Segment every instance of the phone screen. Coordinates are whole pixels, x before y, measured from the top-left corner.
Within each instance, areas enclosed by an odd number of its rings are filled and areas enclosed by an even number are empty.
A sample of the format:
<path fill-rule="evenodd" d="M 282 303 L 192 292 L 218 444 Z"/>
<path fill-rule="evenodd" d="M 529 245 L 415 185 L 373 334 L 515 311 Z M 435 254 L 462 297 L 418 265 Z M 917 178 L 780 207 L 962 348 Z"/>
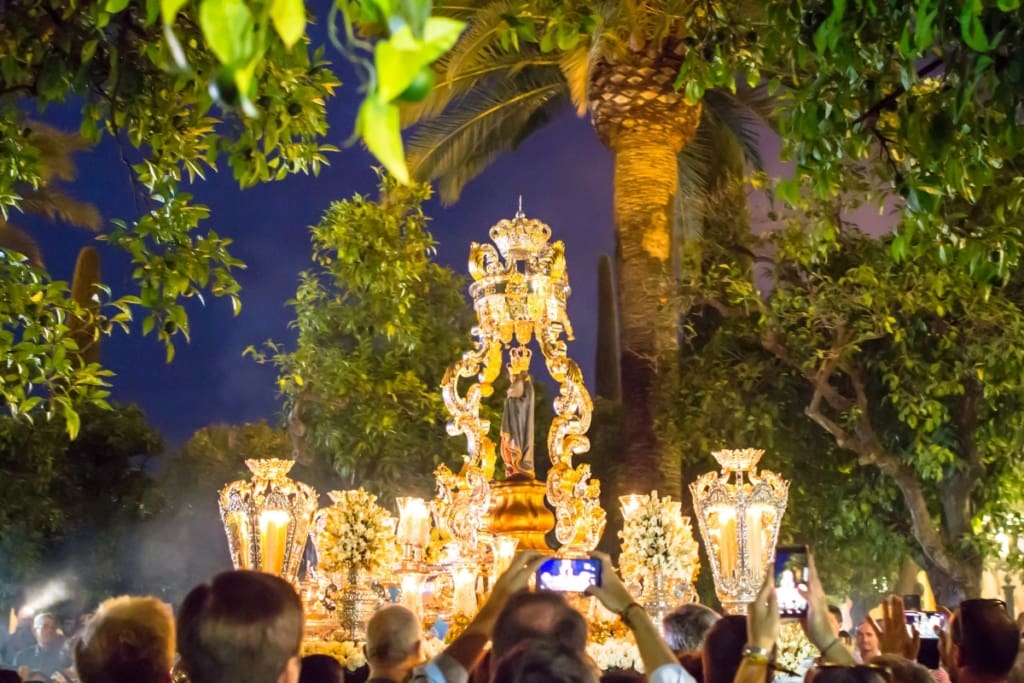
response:
<path fill-rule="evenodd" d="M 601 566 L 599 560 L 589 559 L 577 559 L 551 558 L 542 563 L 538 569 L 536 576 L 538 589 L 559 592 L 566 592 L 583 593 L 589 586 L 601 586 Z"/>
<path fill-rule="evenodd" d="M 807 590 L 807 583 L 809 579 L 809 572 L 806 546 L 779 546 L 776 551 L 774 570 L 776 594 L 781 616 L 785 618 L 799 618 L 806 615 L 807 607 L 807 602 L 802 592 Z"/>
<path fill-rule="evenodd" d="M 937 639 L 938 637 L 935 631 L 935 626 L 945 631 L 947 627 L 945 615 L 940 612 L 935 612 L 912 610 L 905 610 L 905 620 L 908 627 L 908 632 L 911 626 L 919 633 L 921 639 Z"/>

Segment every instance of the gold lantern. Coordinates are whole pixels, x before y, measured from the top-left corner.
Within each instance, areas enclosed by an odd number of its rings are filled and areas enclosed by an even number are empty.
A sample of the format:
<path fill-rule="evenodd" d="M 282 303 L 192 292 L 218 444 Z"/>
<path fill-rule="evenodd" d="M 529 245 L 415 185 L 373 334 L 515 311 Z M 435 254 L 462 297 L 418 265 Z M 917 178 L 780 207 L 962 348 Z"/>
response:
<path fill-rule="evenodd" d="M 690 485 L 700 529 L 710 561 L 717 594 L 725 611 L 731 614 L 745 614 L 748 605 L 756 596 L 768 567 L 773 561 L 781 522 L 787 504 L 789 483 L 775 473 L 764 470 L 758 472 L 756 466 L 765 451 L 756 449 L 717 451 L 713 455 L 722 468 L 721 473 L 706 473 Z"/>
<path fill-rule="evenodd" d="M 224 486 L 219 495 L 219 505 L 233 564 L 236 569 L 250 569 L 279 575 L 289 581 L 295 581 L 312 518 L 317 508 L 317 494 L 311 486 L 289 479 L 287 474 L 295 462 L 281 459 L 245 460 L 252 475 L 251 480 L 240 480 Z"/>

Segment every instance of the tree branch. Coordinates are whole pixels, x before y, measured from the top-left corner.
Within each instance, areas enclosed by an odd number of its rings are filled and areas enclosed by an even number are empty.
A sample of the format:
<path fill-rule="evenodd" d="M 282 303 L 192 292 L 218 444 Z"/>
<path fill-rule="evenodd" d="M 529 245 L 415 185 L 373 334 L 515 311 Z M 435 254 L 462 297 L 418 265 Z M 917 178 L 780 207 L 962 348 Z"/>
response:
<path fill-rule="evenodd" d="M 891 92 L 882 98 L 854 120 L 852 125 L 855 126 L 877 116 L 884 110 L 894 107 L 899 97 L 906 93 L 906 89 L 900 84 Z M 943 57 L 937 57 L 917 70 L 917 77 L 921 78 L 928 75 L 936 70 L 945 63 Z"/>

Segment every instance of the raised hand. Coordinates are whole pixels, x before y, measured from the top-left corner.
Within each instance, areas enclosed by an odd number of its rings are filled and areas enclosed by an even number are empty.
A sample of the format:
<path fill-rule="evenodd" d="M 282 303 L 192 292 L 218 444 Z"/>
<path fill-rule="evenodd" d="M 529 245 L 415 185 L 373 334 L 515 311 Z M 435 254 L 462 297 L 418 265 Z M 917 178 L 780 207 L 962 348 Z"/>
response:
<path fill-rule="evenodd" d="M 780 614 L 774 584 L 774 578 L 771 572 L 766 572 L 765 580 L 755 600 L 749 605 L 747 619 L 749 644 L 771 651 L 777 639 L 780 626 Z"/>
<path fill-rule="evenodd" d="M 882 608 L 883 616 L 881 625 L 872 617 L 868 616 L 868 623 L 877 635 L 881 652 L 885 654 L 895 654 L 906 658 L 912 661 L 916 660 L 920 647 L 920 635 L 915 628 L 906 628 L 903 599 L 898 596 L 892 596 L 882 601 Z"/>

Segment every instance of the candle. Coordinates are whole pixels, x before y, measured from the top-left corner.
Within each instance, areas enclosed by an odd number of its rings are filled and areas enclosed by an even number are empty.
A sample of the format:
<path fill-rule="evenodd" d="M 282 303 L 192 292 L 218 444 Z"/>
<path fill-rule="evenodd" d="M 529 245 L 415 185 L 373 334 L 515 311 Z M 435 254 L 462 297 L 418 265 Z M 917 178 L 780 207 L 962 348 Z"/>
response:
<path fill-rule="evenodd" d="M 454 589 L 452 613 L 470 616 L 476 615 L 477 610 L 477 601 L 476 586 L 477 572 L 474 566 L 467 564 L 461 564 L 452 568 L 452 574 Z"/>
<path fill-rule="evenodd" d="M 406 607 L 415 614 L 418 621 L 423 621 L 423 612 L 424 602 L 423 598 L 424 584 L 428 575 L 418 572 L 405 572 L 401 574 L 401 604 Z"/>
<path fill-rule="evenodd" d="M 430 535 L 430 513 L 426 503 L 422 498 L 408 497 L 400 497 L 396 499 L 399 509 L 399 520 L 397 532 L 397 537 L 400 544 L 424 549 L 429 543 Z"/>
<path fill-rule="evenodd" d="M 515 553 L 518 543 L 518 539 L 514 537 L 505 535 L 496 535 L 493 540 L 493 579 L 496 580 L 510 565 Z"/>
<path fill-rule="evenodd" d="M 718 525 L 718 552 L 721 574 L 723 578 L 732 579 L 736 574 L 738 562 L 738 539 L 735 513 L 733 509 L 726 507 L 721 507 L 713 511 L 717 513 Z"/>
<path fill-rule="evenodd" d="M 288 526 L 291 521 L 286 510 L 264 510 L 260 515 L 259 523 L 260 529 L 261 570 L 265 572 L 279 575 L 283 573 L 286 551 Z"/>
<path fill-rule="evenodd" d="M 624 519 L 628 520 L 636 513 L 646 500 L 648 496 L 640 494 L 621 495 L 619 499 Z"/>

